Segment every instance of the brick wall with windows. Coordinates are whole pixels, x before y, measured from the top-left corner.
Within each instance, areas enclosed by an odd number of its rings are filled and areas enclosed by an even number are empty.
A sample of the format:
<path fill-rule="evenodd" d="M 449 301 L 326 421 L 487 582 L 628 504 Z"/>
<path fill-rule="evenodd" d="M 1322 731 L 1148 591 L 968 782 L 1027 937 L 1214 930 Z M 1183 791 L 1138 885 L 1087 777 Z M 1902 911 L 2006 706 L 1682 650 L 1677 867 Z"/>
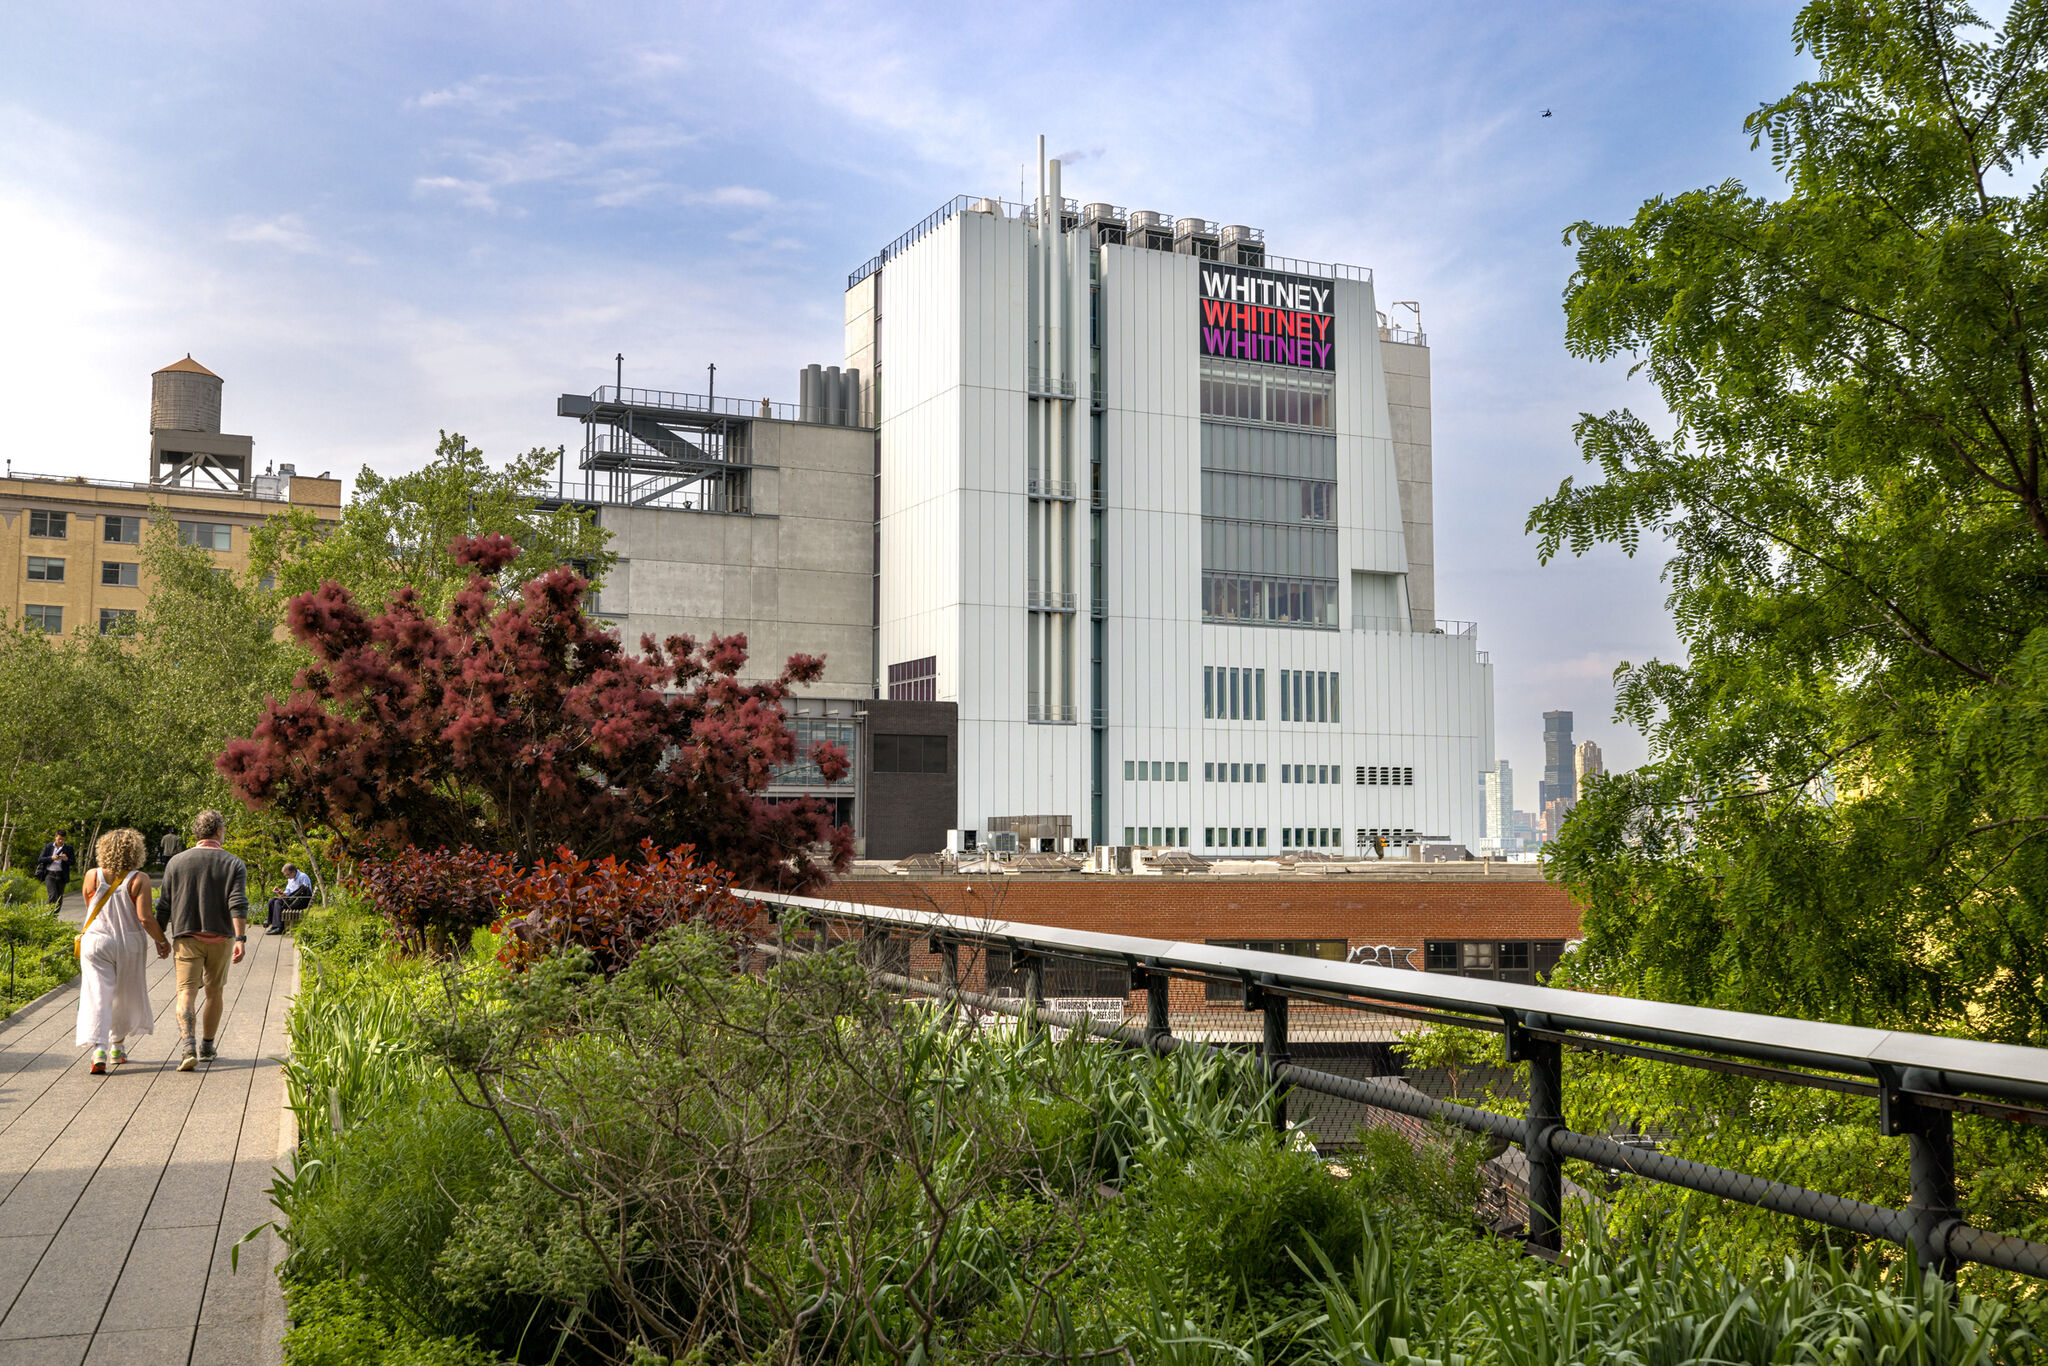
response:
<path fill-rule="evenodd" d="M 1580 937 L 1580 910 L 1564 890 L 1544 880 L 1537 866 L 1472 864 L 1434 866 L 1451 871 L 1305 877 L 1034 875 L 974 877 L 843 876 L 821 894 L 831 899 L 881 906 L 1164 939 L 1177 942 L 1314 942 L 1319 956 L 1331 956 L 1338 941 L 1350 949 L 1389 945 L 1413 949 L 1413 967 L 1424 970 L 1427 944 L 1493 944 L 1497 964 L 1500 944 L 1546 945 L 1534 952 L 1550 957 L 1549 947 Z M 1201 1010 L 1205 993 L 1200 982 L 1175 982 L 1173 1009 Z M 937 964 L 921 937 L 911 947 L 912 968 L 921 976 L 935 975 Z"/>

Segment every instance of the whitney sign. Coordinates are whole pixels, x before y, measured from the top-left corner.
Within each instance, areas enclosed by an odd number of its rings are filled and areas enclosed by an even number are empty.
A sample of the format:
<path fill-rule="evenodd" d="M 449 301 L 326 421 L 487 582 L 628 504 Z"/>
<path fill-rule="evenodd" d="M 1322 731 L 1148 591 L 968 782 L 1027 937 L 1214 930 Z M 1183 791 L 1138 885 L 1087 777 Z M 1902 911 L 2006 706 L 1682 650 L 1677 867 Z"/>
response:
<path fill-rule="evenodd" d="M 1333 369 L 1333 287 L 1329 281 L 1263 272 L 1231 265 L 1203 263 L 1200 268 L 1201 355 L 1329 371 Z"/>

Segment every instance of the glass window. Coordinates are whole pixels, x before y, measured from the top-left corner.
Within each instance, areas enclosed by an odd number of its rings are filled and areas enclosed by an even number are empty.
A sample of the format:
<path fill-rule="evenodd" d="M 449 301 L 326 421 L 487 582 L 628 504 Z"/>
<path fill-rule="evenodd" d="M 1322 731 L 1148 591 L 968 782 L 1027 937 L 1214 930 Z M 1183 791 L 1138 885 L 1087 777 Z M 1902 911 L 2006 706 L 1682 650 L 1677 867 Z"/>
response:
<path fill-rule="evenodd" d="M 1230 829 L 1230 847 L 1236 848 L 1241 846 L 1241 839 L 1242 829 L 1234 827 Z"/>
<path fill-rule="evenodd" d="M 103 541 L 108 543 L 129 544 L 138 544 L 141 530 L 141 518 L 129 516 L 110 516 L 103 518 Z"/>
<path fill-rule="evenodd" d="M 1234 667 L 1227 670 L 1228 676 L 1228 719 L 1238 719 L 1240 714 L 1239 683 L 1239 669 Z"/>
<path fill-rule="evenodd" d="M 1203 701 L 1205 718 L 1214 718 L 1214 666 L 1205 666 L 1203 672 Z"/>
<path fill-rule="evenodd" d="M 1216 766 L 1213 761 L 1207 761 L 1204 765 L 1204 782 L 1211 782 L 1215 781 L 1215 770 Z"/>
<path fill-rule="evenodd" d="M 1184 783 L 1189 781 L 1189 764 L 1185 761 L 1179 761 L 1178 766 L 1178 781 Z"/>
<path fill-rule="evenodd" d="M 1178 830 L 1178 837 L 1176 844 L 1182 847 L 1186 847 L 1189 843 L 1188 835 L 1190 830 L 1186 827 L 1180 827 Z"/>
<path fill-rule="evenodd" d="M 32 582 L 63 583 L 65 578 L 64 569 L 65 562 L 62 558 L 38 556 L 27 556 L 27 579 Z"/>
<path fill-rule="evenodd" d="M 1256 710 L 1254 719 L 1262 721 L 1266 718 L 1265 689 L 1265 669 L 1256 669 L 1255 686 L 1254 691 Z"/>
<path fill-rule="evenodd" d="M 1162 780 L 1163 776 L 1162 770 L 1163 766 L 1161 761 L 1151 761 L 1151 779 L 1154 781 Z"/>
<path fill-rule="evenodd" d="M 1256 834 L 1255 846 L 1263 848 L 1266 842 L 1266 829 L 1262 827 L 1257 829 Z"/>
<path fill-rule="evenodd" d="M 105 586 L 139 587 L 139 565 L 131 562 L 103 562 L 101 584 Z"/>
<path fill-rule="evenodd" d="M 1129 781 L 1134 780 L 1134 761 L 1128 759 L 1124 761 L 1124 780 Z"/>
<path fill-rule="evenodd" d="M 180 521 L 178 525 L 180 538 L 183 543 L 216 552 L 225 552 L 231 549 L 231 524 Z"/>
<path fill-rule="evenodd" d="M 1137 842 L 1135 838 L 1135 831 L 1133 827 L 1125 827 L 1125 838 L 1124 842 L 1126 846 L 1135 845 Z"/>
<path fill-rule="evenodd" d="M 1341 690 L 1339 686 L 1339 674 L 1333 671 L 1331 675 L 1330 702 L 1330 720 L 1333 724 L 1341 722 L 1341 707 L 1340 702 Z"/>
<path fill-rule="evenodd" d="M 1241 764 L 1234 762 L 1229 765 L 1230 771 L 1230 782 L 1235 783 L 1242 781 L 1241 771 Z"/>
<path fill-rule="evenodd" d="M 948 772 L 948 744 L 945 736 L 876 734 L 873 738 L 874 751 L 873 768 L 876 773 L 926 773 L 943 774 Z M 853 758 L 851 735 L 855 733 L 845 722 L 820 723 L 836 728 L 826 732 L 806 725 L 807 718 L 799 718 L 797 733 L 800 754 L 806 752 L 810 745 L 821 739 L 841 745 Z M 778 781 L 793 781 L 778 776 Z"/>
<path fill-rule="evenodd" d="M 68 539 L 68 513 L 59 511 L 30 510 L 28 536 L 37 538 Z"/>
<path fill-rule="evenodd" d="M 48 633 L 62 633 L 62 606 L 28 604 L 24 609 L 26 623 Z"/>
<path fill-rule="evenodd" d="M 791 721 L 797 760 L 774 769 L 770 779 L 772 783 L 810 787 L 852 785 L 859 758 L 856 745 L 857 723 L 849 719 L 798 716 Z M 911 772 L 926 771 L 921 767 L 925 760 L 924 741 L 937 740 L 943 756 L 944 737 L 892 736 L 888 761 L 901 767 L 879 771 Z M 828 741 L 843 750 L 850 762 L 847 772 L 835 782 L 827 783 L 820 768 L 809 756 L 814 745 Z M 877 760 L 882 759 L 878 745 Z"/>
<path fill-rule="evenodd" d="M 136 611 L 127 609 L 99 609 L 99 630 L 102 635 L 128 635 L 134 630 L 137 615 Z"/>
<path fill-rule="evenodd" d="M 1261 763 L 1256 766 L 1257 770 L 1256 781 L 1262 784 L 1266 781 L 1266 765 Z"/>
<path fill-rule="evenodd" d="M 1204 827 L 1204 833 L 1205 837 L 1204 842 L 1205 847 L 1211 848 L 1215 847 L 1215 827 Z"/>

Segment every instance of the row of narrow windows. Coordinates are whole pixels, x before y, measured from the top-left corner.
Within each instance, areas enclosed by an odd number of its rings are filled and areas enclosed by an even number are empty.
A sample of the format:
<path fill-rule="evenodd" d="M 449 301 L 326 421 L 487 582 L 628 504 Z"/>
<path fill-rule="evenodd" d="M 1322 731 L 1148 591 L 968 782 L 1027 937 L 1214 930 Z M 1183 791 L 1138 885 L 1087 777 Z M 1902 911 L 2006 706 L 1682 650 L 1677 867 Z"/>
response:
<path fill-rule="evenodd" d="M 1265 783 L 1268 779 L 1268 765 L 1254 762 L 1208 761 L 1202 765 L 1202 780 L 1206 783 Z M 1191 766 L 1184 761 L 1124 760 L 1124 780 L 1188 782 Z M 1341 764 L 1289 764 L 1278 765 L 1278 779 L 1282 784 L 1309 785 L 1340 784 L 1343 780 Z M 1373 765 L 1355 767 L 1355 785 L 1376 786 L 1414 786 L 1414 767 Z"/>
<path fill-rule="evenodd" d="M 1339 671 L 1278 670 L 1278 719 L 1284 722 L 1341 724 L 1341 684 Z M 1267 704 L 1266 669 L 1230 666 L 1204 666 L 1204 717 L 1208 719 L 1265 720 Z"/>

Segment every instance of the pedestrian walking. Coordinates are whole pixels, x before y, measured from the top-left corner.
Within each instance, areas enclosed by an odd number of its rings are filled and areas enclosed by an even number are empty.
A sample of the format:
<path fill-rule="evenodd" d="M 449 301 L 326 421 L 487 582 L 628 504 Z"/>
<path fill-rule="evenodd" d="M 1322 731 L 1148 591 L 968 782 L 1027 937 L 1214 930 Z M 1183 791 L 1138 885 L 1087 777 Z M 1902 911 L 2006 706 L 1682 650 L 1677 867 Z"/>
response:
<path fill-rule="evenodd" d="M 60 911 L 68 882 L 74 865 L 75 854 L 67 841 L 67 832 L 60 830 L 43 848 L 37 860 L 35 876 L 44 882 L 50 904 Z"/>
<path fill-rule="evenodd" d="M 171 859 L 181 852 L 184 846 L 181 837 L 177 831 L 173 829 L 164 833 L 159 842 L 159 862 L 167 867 Z"/>
<path fill-rule="evenodd" d="M 151 940 L 159 958 L 168 957 L 172 948 L 153 915 L 151 880 L 140 868 L 146 857 L 146 844 L 139 830 L 119 829 L 103 835 L 96 846 L 97 866 L 86 873 L 81 889 L 89 912 L 79 940 L 80 990 L 75 1043 L 92 1049 L 91 1073 L 100 1076 L 129 1059 L 125 1044 L 131 1037 L 152 1034 L 154 1017 L 146 975 Z"/>
<path fill-rule="evenodd" d="M 163 894 L 170 937 L 174 944 L 177 990 L 177 1015 L 181 1031 L 179 1071 L 192 1071 L 199 1060 L 211 1060 L 217 1055 L 216 1037 L 223 1009 L 225 980 L 230 964 L 242 962 L 246 946 L 248 911 L 245 864 L 221 847 L 225 821 L 219 811 L 203 810 L 193 819 L 194 846 L 174 856 L 165 870 Z"/>

